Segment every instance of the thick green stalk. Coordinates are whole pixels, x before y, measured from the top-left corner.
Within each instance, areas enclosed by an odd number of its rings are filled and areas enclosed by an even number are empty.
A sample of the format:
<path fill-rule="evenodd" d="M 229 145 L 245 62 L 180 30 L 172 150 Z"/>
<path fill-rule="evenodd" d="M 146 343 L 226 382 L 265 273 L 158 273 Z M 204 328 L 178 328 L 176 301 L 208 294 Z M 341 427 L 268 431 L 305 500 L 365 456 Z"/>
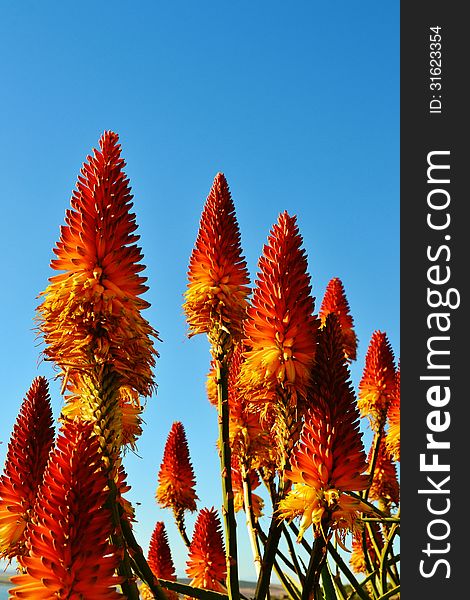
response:
<path fill-rule="evenodd" d="M 145 558 L 142 549 L 135 539 L 131 526 L 127 519 L 122 515 L 122 508 L 119 504 L 118 507 L 122 533 L 130 553 L 130 558 L 133 564 L 135 572 L 149 587 L 157 600 L 168 600 L 166 595 L 160 586 Z"/>
<path fill-rule="evenodd" d="M 258 536 L 257 538 L 256 524 L 256 520 L 253 512 L 251 482 L 250 484 L 249 475 L 244 465 L 242 465 L 242 475 L 244 498 L 244 505 L 246 517 L 246 524 L 251 546 L 255 568 L 257 576 L 259 575 L 261 567 L 261 557 Z"/>
<path fill-rule="evenodd" d="M 184 510 L 180 508 L 173 510 L 176 525 L 184 543 L 189 548 L 191 543 L 187 535 L 185 526 L 184 517 Z"/>
<path fill-rule="evenodd" d="M 159 583 L 161 587 L 185 596 L 196 598 L 200 600 L 229 600 L 229 597 L 225 594 L 218 592 L 194 587 L 177 582 L 158 579 Z"/>
<path fill-rule="evenodd" d="M 370 600 L 370 597 L 361 586 L 356 578 L 342 558 L 330 540 L 328 543 L 328 550 L 330 555 L 334 560 L 339 568 L 344 574 L 361 600 Z"/>
<path fill-rule="evenodd" d="M 225 355 L 216 359 L 216 373 L 218 400 L 219 444 L 223 503 L 223 516 L 226 544 L 227 584 L 228 597 L 232 600 L 240 599 L 238 573 L 237 540 L 236 533 L 236 524 L 231 472 L 231 452 L 229 440 L 229 417 L 228 394 L 228 372 Z"/>
<path fill-rule="evenodd" d="M 314 600 L 321 600 L 322 598 L 321 592 L 319 584 L 321 572 L 327 556 L 327 542 L 322 535 L 321 537 L 316 538 L 313 547 L 307 572 L 303 586 L 301 600 L 309 600 L 311 597 Z"/>

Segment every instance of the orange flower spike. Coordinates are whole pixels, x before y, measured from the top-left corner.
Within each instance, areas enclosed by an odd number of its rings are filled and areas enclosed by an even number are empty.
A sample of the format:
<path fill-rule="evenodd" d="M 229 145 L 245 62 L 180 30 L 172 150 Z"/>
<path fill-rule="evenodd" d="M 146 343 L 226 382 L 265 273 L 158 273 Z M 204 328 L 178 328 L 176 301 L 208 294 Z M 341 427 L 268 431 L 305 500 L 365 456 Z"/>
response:
<path fill-rule="evenodd" d="M 322 326 L 324 325 L 328 314 L 335 313 L 339 320 L 342 329 L 344 349 L 346 357 L 350 361 L 356 360 L 357 352 L 357 338 L 354 329 L 353 319 L 351 315 L 343 284 L 339 278 L 333 278 L 328 283 L 320 309 L 319 316 Z"/>
<path fill-rule="evenodd" d="M 365 534 L 367 551 L 369 556 L 373 562 L 373 568 L 380 568 L 381 557 L 377 554 L 374 543 L 372 541 L 367 527 L 363 532 L 358 532 L 353 535 L 350 563 L 351 567 L 355 573 L 365 573 L 367 570 L 366 560 L 364 555 L 363 536 Z M 377 523 L 372 521 L 369 524 L 373 532 L 375 542 L 379 551 L 383 550 L 384 540 L 380 527 Z"/>
<path fill-rule="evenodd" d="M 226 593 L 226 589 L 224 584 L 226 576 L 226 568 L 225 553 L 220 520 L 214 507 L 210 509 L 204 508 L 199 512 L 195 525 L 188 557 L 186 572 L 191 581 L 192 586 Z"/>
<path fill-rule="evenodd" d="M 245 360 L 241 370 L 240 380 L 251 402 L 275 401 L 279 390 L 288 391 L 293 399 L 306 396 L 310 380 L 310 373 L 315 354 L 316 334 L 318 328 L 317 319 L 313 316 L 314 300 L 311 294 L 310 278 L 307 272 L 307 259 L 305 251 L 301 248 L 302 242 L 295 216 L 290 216 L 284 211 L 273 226 L 259 262 L 259 271 L 248 316 L 244 323 L 245 343 L 249 349 L 245 354 Z"/>
<path fill-rule="evenodd" d="M 392 458 L 400 463 L 400 367 L 398 367 L 396 375 L 395 389 L 391 399 L 387 414 L 389 426 L 386 439 L 387 448 Z"/>
<path fill-rule="evenodd" d="M 355 405 L 355 396 L 349 381 L 349 374 L 344 355 L 340 325 L 336 316 L 332 314 L 327 317 L 324 327 L 320 332 L 311 392 L 311 408 L 307 414 L 299 442 L 294 448 L 291 457 L 291 469 L 285 475 L 295 484 L 285 499 L 280 502 L 279 516 L 290 520 L 297 516 L 301 517 L 299 540 L 313 523 L 315 535 L 320 535 L 325 526 L 342 531 L 355 529 L 359 513 L 368 510 L 366 505 L 348 495 L 347 492 L 364 490 L 369 486 L 370 478 L 365 472 L 367 467 L 359 426 L 359 414 Z"/>
<path fill-rule="evenodd" d="M 158 334 L 142 316 L 141 311 L 150 305 L 139 297 L 147 290 L 146 279 L 138 274 L 143 270 L 141 249 L 134 243 L 140 238 L 133 233 L 137 227 L 134 214 L 130 212 L 132 206 L 129 182 L 123 171 L 124 166 L 117 134 L 107 131 L 100 138 L 99 147 L 83 166 L 71 200 L 71 207 L 66 213 L 66 224 L 61 229 L 61 235 L 54 251 L 56 258 L 51 261 L 52 268 L 63 272 L 50 278 L 49 286 L 43 293 L 44 301 L 38 308 L 39 328 L 46 342 L 45 356 L 56 363 L 68 376 L 76 372 L 88 374 L 95 373 L 97 367 L 108 365 L 121 379 L 122 385 L 127 385 L 144 395 L 150 395 L 154 386 L 152 370 L 157 354 L 151 338 L 158 338 Z"/>
<path fill-rule="evenodd" d="M 191 464 L 188 445 L 184 428 L 181 422 L 174 422 L 169 433 L 165 447 L 163 458 L 158 476 L 158 486 L 156 494 L 157 501 L 162 508 L 172 508 L 175 512 L 187 510 L 196 511 L 196 504 L 195 479 L 193 469 Z"/>
<path fill-rule="evenodd" d="M 183 306 L 189 327 L 190 336 L 204 332 L 211 338 L 217 334 L 220 327 L 228 331 L 235 342 L 241 337 L 242 323 L 245 316 L 249 291 L 249 276 L 245 260 L 241 253 L 240 234 L 234 206 L 226 179 L 222 173 L 218 173 L 215 178 L 201 216 L 200 226 L 196 242 L 190 258 L 188 273 L 188 285 Z"/>
<path fill-rule="evenodd" d="M 162 522 L 157 522 L 151 537 L 148 554 L 148 563 L 155 577 L 161 579 L 168 581 L 176 581 L 176 575 L 164 523 Z M 177 600 L 178 596 L 175 592 L 167 590 L 165 592 L 169 600 Z M 154 598 L 152 593 L 148 598 Z"/>
<path fill-rule="evenodd" d="M 111 514 L 105 505 L 108 494 L 106 474 L 103 469 L 99 444 L 92 432 L 91 425 L 69 420 L 64 425 L 46 469 L 43 484 L 38 494 L 33 522 L 29 525 L 27 547 L 29 554 L 19 560 L 26 573 L 10 578 L 15 587 L 10 590 L 10 597 L 35 600 L 54 598 L 88 598 L 92 589 L 94 600 L 109 600 L 122 598 L 115 588 L 122 580 L 114 574 L 120 559 L 114 547 L 108 541 L 112 528 Z"/>
<path fill-rule="evenodd" d="M 388 407 L 395 391 L 395 368 L 394 355 L 391 346 L 385 333 L 380 331 L 374 331 L 365 358 L 365 365 L 362 378 L 359 384 L 359 395 L 358 406 L 362 416 L 368 416 L 373 431 L 381 431 L 385 424 Z"/>
<path fill-rule="evenodd" d="M 11 558 L 24 552 L 24 530 L 31 518 L 38 488 L 41 482 L 53 441 L 54 437 L 53 419 L 47 380 L 43 377 L 36 377 L 33 382 L 22 404 L 8 447 L 4 471 L 0 479 L 0 558 Z"/>

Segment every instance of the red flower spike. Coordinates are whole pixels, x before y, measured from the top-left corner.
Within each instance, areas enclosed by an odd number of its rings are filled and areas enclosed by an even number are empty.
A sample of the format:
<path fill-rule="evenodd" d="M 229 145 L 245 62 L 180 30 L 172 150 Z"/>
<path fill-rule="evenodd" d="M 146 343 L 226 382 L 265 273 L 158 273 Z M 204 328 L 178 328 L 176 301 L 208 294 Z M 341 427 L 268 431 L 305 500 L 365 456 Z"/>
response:
<path fill-rule="evenodd" d="M 169 581 L 176 581 L 176 575 L 164 523 L 162 522 L 157 522 L 151 537 L 148 555 L 148 563 L 153 573 L 157 578 Z M 166 590 L 169 600 L 177 600 L 178 596 L 175 592 Z"/>
<path fill-rule="evenodd" d="M 192 586 L 226 593 L 226 589 L 224 584 L 226 576 L 226 570 L 225 553 L 221 529 L 221 524 L 216 510 L 204 508 L 199 513 L 194 528 L 193 538 L 190 546 L 186 572 L 191 581 Z"/>
<path fill-rule="evenodd" d="M 380 431 L 384 426 L 389 404 L 395 391 L 395 368 L 394 355 L 391 346 L 385 333 L 380 331 L 374 331 L 365 358 L 365 365 L 362 378 L 359 384 L 359 395 L 358 406 L 362 416 L 369 418 L 373 430 Z"/>
<path fill-rule="evenodd" d="M 94 600 L 109 600 L 122 598 L 115 588 L 122 580 L 114 574 L 121 560 L 115 549 L 108 541 L 112 528 L 111 514 L 105 505 L 108 496 L 107 477 L 102 467 L 102 461 L 98 440 L 92 433 L 92 425 L 69 421 L 65 423 L 52 453 L 45 472 L 44 481 L 37 498 L 34 520 L 28 527 L 27 555 L 19 560 L 26 573 L 10 578 L 15 587 L 10 590 L 10 597 L 35 600 L 43 598 L 89 598 L 92 589 Z"/>
<path fill-rule="evenodd" d="M 387 449 L 393 459 L 400 462 L 400 367 L 398 367 L 396 374 L 395 388 L 389 406 L 387 415 L 389 427 L 386 438 Z"/>
<path fill-rule="evenodd" d="M 357 352 L 357 338 L 354 329 L 353 319 L 351 315 L 343 284 L 339 278 L 333 278 L 328 283 L 320 309 L 319 316 L 322 326 L 324 325 L 328 314 L 333 313 L 337 316 L 342 329 L 344 350 L 347 359 L 350 361 L 356 360 Z"/>
<path fill-rule="evenodd" d="M 356 529 L 356 523 L 360 512 L 368 510 L 367 506 L 346 493 L 360 491 L 369 487 L 370 479 L 365 473 L 367 466 L 359 425 L 359 415 L 355 402 L 355 396 L 351 386 L 343 349 L 341 329 L 335 314 L 330 314 L 319 334 L 319 343 L 312 378 L 310 409 L 306 416 L 299 443 L 295 446 L 291 456 L 291 470 L 286 472 L 287 478 L 295 483 L 285 499 L 281 501 L 279 513 L 282 518 L 292 519 L 297 516 L 301 517 L 299 540 L 312 523 L 315 536 L 321 535 L 325 526 L 342 531 Z"/>
<path fill-rule="evenodd" d="M 56 257 L 51 263 L 52 268 L 63 272 L 50 278 L 49 286 L 43 293 L 44 301 L 38 308 L 39 329 L 43 334 L 46 345 L 44 353 L 47 359 L 54 361 L 68 376 L 78 372 L 89 374 L 106 365 L 119 375 L 123 385 L 127 385 L 143 395 L 150 395 L 154 386 L 152 370 L 158 354 L 154 348 L 152 338 L 158 339 L 158 334 L 140 314 L 150 304 L 139 297 L 147 290 L 146 279 L 138 274 L 144 269 L 141 250 L 135 243 L 140 238 L 134 233 L 136 229 L 135 215 L 130 212 L 132 206 L 129 182 L 123 170 L 124 166 L 117 134 L 106 130 L 99 141 L 100 150 L 95 150 L 83 167 L 71 200 L 71 208 L 66 213 L 66 225 L 61 228 L 61 236 L 54 251 Z"/>
<path fill-rule="evenodd" d="M 303 398 L 307 395 L 311 368 L 314 360 L 318 322 L 314 315 L 314 300 L 311 294 L 310 278 L 307 272 L 307 259 L 305 251 L 301 248 L 302 240 L 295 217 L 283 212 L 273 227 L 259 262 L 259 271 L 248 316 L 244 323 L 245 343 L 248 348 L 241 371 L 240 381 L 249 402 L 276 402 L 279 391 L 288 393 L 295 403 L 298 397 Z"/>
<path fill-rule="evenodd" d="M 11 558 L 24 552 L 24 530 L 32 515 L 33 507 L 52 445 L 54 437 L 53 419 L 47 380 L 43 377 L 36 377 L 33 382 L 23 402 L 10 439 L 4 470 L 0 480 L 0 558 Z"/>
<path fill-rule="evenodd" d="M 169 433 L 165 447 L 163 458 L 158 476 L 158 486 L 155 498 L 162 508 L 172 508 L 175 512 L 187 510 L 195 511 L 197 498 L 195 490 L 195 479 L 193 469 L 191 464 L 188 445 L 184 428 L 181 422 L 174 422 Z"/>
<path fill-rule="evenodd" d="M 217 173 L 203 210 L 196 242 L 190 258 L 188 273 L 188 286 L 183 307 L 186 314 L 190 336 L 201 333 L 214 334 L 216 329 L 221 327 L 229 332 L 235 341 L 240 338 L 247 305 L 249 278 L 247 267 L 241 251 L 240 235 L 233 202 L 226 179 L 222 173 Z"/>

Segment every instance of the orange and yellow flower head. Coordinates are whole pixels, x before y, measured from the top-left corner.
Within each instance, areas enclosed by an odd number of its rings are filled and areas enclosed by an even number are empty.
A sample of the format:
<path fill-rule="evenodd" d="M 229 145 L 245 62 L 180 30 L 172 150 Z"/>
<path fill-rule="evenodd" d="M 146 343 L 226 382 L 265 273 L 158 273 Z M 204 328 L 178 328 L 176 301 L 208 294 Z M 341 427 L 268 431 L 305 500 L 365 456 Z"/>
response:
<path fill-rule="evenodd" d="M 236 218 L 234 205 L 225 176 L 219 172 L 215 178 L 203 210 L 196 242 L 190 258 L 188 273 L 188 285 L 183 306 L 189 327 L 189 336 L 205 332 L 211 338 L 218 333 L 221 329 L 230 333 L 234 341 L 240 338 L 242 330 L 242 322 L 245 316 L 249 291 L 249 275 L 241 249 L 239 226 Z"/>
<path fill-rule="evenodd" d="M 386 442 L 388 451 L 393 459 L 399 462 L 400 460 L 400 367 L 398 367 L 396 374 L 395 389 L 390 402 L 387 415 L 388 423 L 388 428 Z"/>
<path fill-rule="evenodd" d="M 71 207 L 67 212 L 59 240 L 54 251 L 56 257 L 51 263 L 52 268 L 62 272 L 50 278 L 48 286 L 42 295 L 44 299 L 38 310 L 38 321 L 46 346 L 44 353 L 46 358 L 55 362 L 64 374 L 84 373 L 89 374 L 106 367 L 119 377 L 122 385 L 126 385 L 143 395 L 150 395 L 154 386 L 152 369 L 157 355 L 152 339 L 159 335 L 142 316 L 141 311 L 150 305 L 140 297 L 147 290 L 146 279 L 139 274 L 145 267 L 141 264 L 142 254 L 136 242 L 140 237 L 134 233 L 137 227 L 135 217 L 131 211 L 132 197 L 129 182 L 123 170 L 125 166 L 117 134 L 107 130 L 100 139 L 99 147 L 83 166 L 71 199 Z"/>
<path fill-rule="evenodd" d="M 44 480 L 37 497 L 34 519 L 27 529 L 27 556 L 21 557 L 20 563 L 26 573 L 10 578 L 14 586 L 10 591 L 10 597 L 35 600 L 58 598 L 88 598 L 92 589 L 94 600 L 107 600 L 123 598 L 115 589 L 122 581 L 115 573 L 120 561 L 120 555 L 108 540 L 112 530 L 111 514 L 105 505 L 108 496 L 106 475 L 103 469 L 99 442 L 92 433 L 92 426 L 75 420 L 64 424 L 45 471 Z"/>
<path fill-rule="evenodd" d="M 295 446 L 291 456 L 291 468 L 286 473 L 287 478 L 295 484 L 280 504 L 279 517 L 291 520 L 296 517 L 301 517 L 299 538 L 313 524 L 315 535 L 320 535 L 329 528 L 341 531 L 355 530 L 359 513 L 368 509 L 364 504 L 347 493 L 365 490 L 371 481 L 366 473 L 367 465 L 359 425 L 359 415 L 355 402 L 355 396 L 349 380 L 349 374 L 343 349 L 341 329 L 336 315 L 332 314 L 327 317 L 324 327 L 319 331 L 319 343 L 313 372 L 309 411 L 306 415 L 299 443 Z"/>
<path fill-rule="evenodd" d="M 259 263 L 259 272 L 247 318 L 244 323 L 245 343 L 248 349 L 245 353 L 240 377 L 240 381 L 249 402 L 275 402 L 280 391 L 291 396 L 296 404 L 297 398 L 306 397 L 310 381 L 310 374 L 315 355 L 318 321 L 314 314 L 314 300 L 311 294 L 310 277 L 307 272 L 307 256 L 301 246 L 303 242 L 295 218 L 284 211 L 272 228 Z"/>
<path fill-rule="evenodd" d="M 385 332 L 375 331 L 372 336 L 366 355 L 362 378 L 359 384 L 359 395 L 358 406 L 363 417 L 368 417 L 373 431 L 380 431 L 384 427 L 389 404 L 395 392 L 395 364 L 393 351 Z"/>
<path fill-rule="evenodd" d="M 319 312 L 319 317 L 323 326 L 328 314 L 333 313 L 337 315 L 341 327 L 345 354 L 348 360 L 352 361 L 356 360 L 357 352 L 357 338 L 354 329 L 354 325 L 349 306 L 342 281 L 337 277 L 330 280 L 327 286 L 323 300 Z"/>
<path fill-rule="evenodd" d="M 186 572 L 191 581 L 192 586 L 226 593 L 225 583 L 226 575 L 226 566 L 225 553 L 220 520 L 214 508 L 203 508 L 199 513 L 194 527 L 194 531 L 189 550 Z"/>
<path fill-rule="evenodd" d="M 49 455 L 52 448 L 54 437 L 53 419 L 47 380 L 43 377 L 36 377 L 33 382 L 23 402 L 9 442 L 4 470 L 0 478 L 0 558 L 10 558 L 25 553 L 25 528 L 32 518 L 33 508 Z"/>
<path fill-rule="evenodd" d="M 182 422 L 174 422 L 169 433 L 165 447 L 163 457 L 158 476 L 158 486 L 156 494 L 156 500 L 162 508 L 171 508 L 176 512 L 187 510 L 195 512 L 197 496 L 195 490 L 195 479 L 193 469 L 191 464 L 188 445 L 184 428 Z"/>

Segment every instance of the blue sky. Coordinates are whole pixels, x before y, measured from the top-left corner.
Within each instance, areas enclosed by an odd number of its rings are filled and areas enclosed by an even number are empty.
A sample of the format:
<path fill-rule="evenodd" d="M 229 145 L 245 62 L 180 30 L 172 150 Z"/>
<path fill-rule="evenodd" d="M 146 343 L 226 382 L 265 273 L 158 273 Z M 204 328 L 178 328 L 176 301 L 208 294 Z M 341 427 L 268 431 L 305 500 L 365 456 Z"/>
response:
<path fill-rule="evenodd" d="M 0 105 L 0 154 L 2 233 L 0 238 L 3 279 L 0 309 L 2 315 L 0 457 L 3 463 L 8 439 L 21 401 L 35 375 L 54 376 L 51 366 L 40 361 L 41 345 L 35 336 L 33 320 L 37 299 L 52 272 L 48 266 L 80 167 L 105 128 L 119 133 L 132 190 L 150 290 L 145 296 L 152 306 L 144 315 L 161 334 L 156 374 L 158 393 L 147 401 L 144 432 L 138 446 L 139 457 L 129 454 L 125 460 L 134 503 L 138 501 L 136 535 L 145 549 L 156 520 L 166 521 L 178 574 L 184 575 L 186 555 L 169 513 L 158 508 L 153 499 L 166 436 L 175 419 L 184 423 L 197 479 L 200 507 L 221 505 L 215 446 L 217 431 L 215 412 L 204 396 L 209 357 L 208 341 L 201 337 L 189 340 L 181 306 L 188 263 L 205 199 L 217 171 L 225 172 L 236 207 L 245 255 L 253 278 L 269 230 L 283 209 L 297 215 L 307 254 L 317 309 L 329 279 L 338 275 L 344 283 L 359 338 L 358 362 L 351 370 L 356 388 L 370 337 L 375 329 L 386 331 L 397 357 L 399 353 L 399 2 L 355 2 L 193 2 L 121 1 L 109 2 L 2 2 L 0 9 L 1 84 Z M 240 518 L 240 576 L 254 579 L 249 547 Z M 51 381 L 54 415 L 59 415 L 61 404 L 58 383 Z M 188 518 L 189 533 L 195 519 Z"/>

